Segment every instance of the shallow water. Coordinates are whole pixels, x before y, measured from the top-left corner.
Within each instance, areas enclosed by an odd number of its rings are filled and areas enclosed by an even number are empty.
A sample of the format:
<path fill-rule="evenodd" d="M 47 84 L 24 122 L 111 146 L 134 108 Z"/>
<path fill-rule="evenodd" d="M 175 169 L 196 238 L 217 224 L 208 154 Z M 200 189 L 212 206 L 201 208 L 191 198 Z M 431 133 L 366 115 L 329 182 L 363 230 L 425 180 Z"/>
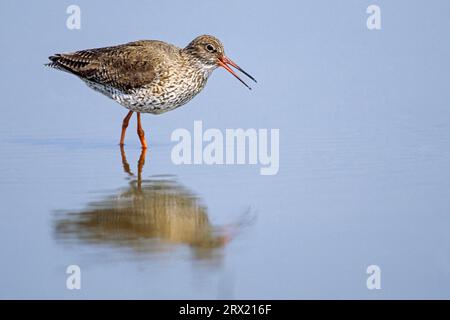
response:
<path fill-rule="evenodd" d="M 368 31 L 365 26 L 367 4 L 358 1 L 289 3 L 275 10 L 268 4 L 253 5 L 234 2 L 201 6 L 205 12 L 224 12 L 224 16 L 213 19 L 207 31 L 223 39 L 231 57 L 260 80 L 251 93 L 224 71 L 216 71 L 203 92 L 185 107 L 161 116 L 144 115 L 143 122 L 151 147 L 141 154 L 132 119 L 124 150 L 117 145 L 121 121 L 127 112 L 112 101 L 88 89 L 75 77 L 42 67 L 48 54 L 145 38 L 166 39 L 181 46 L 206 29 L 199 19 L 205 14 L 188 5 L 161 4 L 156 20 L 145 19 L 145 8 L 129 8 L 124 1 L 111 8 L 81 1 L 84 23 L 80 31 L 65 29 L 66 6 L 27 4 L 29 12 L 22 11 L 19 1 L 1 3 L 1 40 L 12 48 L 1 55 L 2 89 L 0 128 L 0 214 L 1 298 L 249 298 L 372 298 L 450 298 L 450 136 L 449 45 L 445 42 L 450 26 L 445 14 L 450 8 L 446 1 L 434 6 L 422 1 L 411 7 L 407 1 L 381 2 L 384 22 L 382 31 Z M 277 176 L 261 176 L 257 165 L 175 165 L 171 160 L 171 133 L 179 127 L 192 131 L 194 120 L 202 120 L 205 128 L 280 128 L 280 167 Z M 78 264 L 82 275 L 81 290 L 66 289 L 66 267 Z M 378 265 L 381 270 L 381 290 L 367 290 L 367 266 Z M 158 23 L 174 15 L 183 21 L 165 28 Z M 125 6 L 134 20 L 124 24 L 121 14 Z M 188 20 L 191 30 L 180 27 Z M 270 24 L 263 35 L 259 29 Z M 246 22 L 251 12 L 252 25 Z"/>

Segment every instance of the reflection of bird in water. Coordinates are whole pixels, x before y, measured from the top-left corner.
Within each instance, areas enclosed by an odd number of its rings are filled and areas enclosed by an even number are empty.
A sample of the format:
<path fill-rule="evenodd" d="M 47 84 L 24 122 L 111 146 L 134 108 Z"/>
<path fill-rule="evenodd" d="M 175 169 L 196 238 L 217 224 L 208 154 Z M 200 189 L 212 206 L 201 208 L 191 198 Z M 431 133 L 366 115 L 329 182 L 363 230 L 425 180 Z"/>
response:
<path fill-rule="evenodd" d="M 207 210 L 194 194 L 174 180 L 167 177 L 158 177 L 142 181 L 141 175 L 146 150 L 143 150 L 138 163 L 138 178 L 132 180 L 129 187 L 115 195 L 110 196 L 103 200 L 88 204 L 87 208 L 78 212 L 66 213 L 56 221 L 56 237 L 61 240 L 111 245 L 131 248 L 138 252 L 157 252 L 166 250 L 176 245 L 187 245 L 194 249 L 195 258 L 206 258 L 213 257 L 214 249 L 222 247 L 230 241 L 239 227 L 239 223 L 225 226 L 213 226 L 209 220 Z M 128 174 L 133 175 L 129 169 L 123 149 L 121 149 L 124 169 Z"/>

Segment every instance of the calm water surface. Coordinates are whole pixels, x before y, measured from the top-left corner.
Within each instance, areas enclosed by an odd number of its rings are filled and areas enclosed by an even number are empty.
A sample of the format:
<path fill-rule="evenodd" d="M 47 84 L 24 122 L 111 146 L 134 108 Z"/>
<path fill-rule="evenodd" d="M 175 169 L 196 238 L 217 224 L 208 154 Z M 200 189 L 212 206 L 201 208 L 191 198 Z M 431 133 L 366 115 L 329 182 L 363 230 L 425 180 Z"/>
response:
<path fill-rule="evenodd" d="M 153 20 L 145 19 L 150 3 L 134 8 L 121 1 L 114 8 L 81 0 L 83 23 L 81 31 L 66 30 L 65 24 L 67 2 L 57 6 L 3 1 L 1 5 L 0 39 L 11 48 L 1 53 L 1 78 L 0 157 L 0 298 L 244 298 L 450 298 L 450 74 L 448 34 L 448 2 L 380 2 L 383 12 L 383 30 L 371 32 L 365 27 L 367 1 L 350 1 L 342 3 L 327 1 L 287 2 L 281 6 L 235 2 L 194 6 L 177 3 L 162 4 Z M 124 150 L 117 145 L 124 109 L 84 86 L 77 78 L 42 67 L 49 54 L 146 38 L 164 39 L 182 46 L 198 34 L 207 32 L 216 35 L 224 41 L 230 56 L 260 81 L 251 93 L 224 71 L 215 72 L 204 91 L 187 106 L 162 116 L 143 116 L 143 123 L 151 148 L 142 154 L 132 120 Z M 193 120 L 202 120 L 205 128 L 280 128 L 280 170 L 276 176 L 261 176 L 257 165 L 210 166 L 206 165 L 174 165 L 169 157 L 174 144 L 169 138 L 175 128 L 193 129 Z M 82 290 L 66 290 L 67 266 L 74 264 L 82 269 Z M 381 291 L 366 289 L 366 267 L 375 264 L 382 269 Z M 202 18 L 208 12 L 224 12 L 205 27 Z M 175 16 L 174 24 L 164 28 L 160 22 Z M 122 23 L 124 7 L 134 19 Z"/>

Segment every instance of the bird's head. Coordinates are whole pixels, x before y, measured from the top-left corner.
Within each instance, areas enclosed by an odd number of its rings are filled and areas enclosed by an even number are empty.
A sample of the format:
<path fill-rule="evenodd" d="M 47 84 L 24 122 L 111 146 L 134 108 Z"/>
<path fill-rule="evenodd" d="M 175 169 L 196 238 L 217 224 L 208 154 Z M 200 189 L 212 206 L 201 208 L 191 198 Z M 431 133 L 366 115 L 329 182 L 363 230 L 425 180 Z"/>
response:
<path fill-rule="evenodd" d="M 216 38 L 212 36 L 208 35 L 203 35 L 196 38 L 187 45 L 184 50 L 195 58 L 201 64 L 203 68 L 209 70 L 213 70 L 218 67 L 223 67 L 234 76 L 242 83 L 248 88 L 251 89 L 230 67 L 231 66 L 238 70 L 244 74 L 255 82 L 257 81 L 250 75 L 246 72 L 230 59 L 226 57 L 224 52 L 224 48 L 221 42 Z"/>

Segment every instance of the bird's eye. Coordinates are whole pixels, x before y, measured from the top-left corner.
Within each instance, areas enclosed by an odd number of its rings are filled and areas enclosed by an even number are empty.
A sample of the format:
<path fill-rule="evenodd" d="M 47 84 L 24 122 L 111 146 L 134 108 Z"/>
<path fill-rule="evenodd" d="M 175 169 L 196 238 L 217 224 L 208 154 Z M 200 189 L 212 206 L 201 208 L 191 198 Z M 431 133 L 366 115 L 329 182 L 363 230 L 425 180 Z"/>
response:
<path fill-rule="evenodd" d="M 215 49 L 213 45 L 209 44 L 208 45 L 207 43 L 206 48 L 209 52 L 215 52 Z"/>

